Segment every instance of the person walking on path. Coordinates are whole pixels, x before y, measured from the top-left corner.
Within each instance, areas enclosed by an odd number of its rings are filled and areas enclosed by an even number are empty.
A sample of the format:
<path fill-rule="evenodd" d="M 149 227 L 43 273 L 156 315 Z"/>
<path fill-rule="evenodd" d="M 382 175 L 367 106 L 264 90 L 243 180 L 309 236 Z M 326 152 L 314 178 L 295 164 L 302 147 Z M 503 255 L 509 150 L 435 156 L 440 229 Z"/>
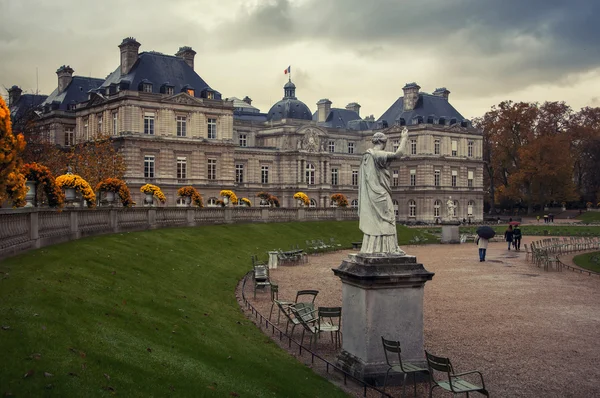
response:
<path fill-rule="evenodd" d="M 514 233 L 512 226 L 513 225 L 509 225 L 508 229 L 505 231 L 504 236 L 505 240 L 508 244 L 508 250 L 510 251 L 511 246 L 513 241 Z"/>
<path fill-rule="evenodd" d="M 520 249 L 521 241 L 522 237 L 522 233 L 519 227 L 517 226 L 515 226 L 513 233 L 514 242 L 513 245 L 515 249 L 515 250 L 519 251 Z"/>
<path fill-rule="evenodd" d="M 484 262 L 485 260 L 486 252 L 488 245 L 489 240 L 481 237 L 477 237 L 476 242 L 478 246 L 479 252 L 480 262 Z"/>

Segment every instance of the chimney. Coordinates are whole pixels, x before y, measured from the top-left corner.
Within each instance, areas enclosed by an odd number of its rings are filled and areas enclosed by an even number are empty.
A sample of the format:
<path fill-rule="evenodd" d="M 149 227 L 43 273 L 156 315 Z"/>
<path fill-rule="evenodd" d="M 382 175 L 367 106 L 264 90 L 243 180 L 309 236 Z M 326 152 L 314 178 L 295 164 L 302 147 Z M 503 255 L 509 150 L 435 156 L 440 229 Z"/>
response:
<path fill-rule="evenodd" d="M 347 105 L 345 109 L 350 111 L 354 111 L 355 112 L 360 116 L 360 107 L 361 107 L 358 103 L 354 102 L 352 102 Z"/>
<path fill-rule="evenodd" d="M 243 100 L 243 101 L 249 105 L 251 105 L 252 101 L 252 99 L 247 96 L 245 96 Z"/>
<path fill-rule="evenodd" d="M 185 47 L 180 47 L 178 51 L 175 55 L 180 58 L 182 58 L 193 70 L 194 68 L 194 58 L 196 54 L 196 53 L 192 48 L 188 46 L 183 46 Z"/>
<path fill-rule="evenodd" d="M 136 39 L 132 37 L 126 37 L 119 46 L 120 50 L 120 63 L 121 75 L 125 75 L 129 73 L 131 69 L 136 62 L 138 58 L 138 52 L 140 45 L 140 43 L 136 41 Z"/>
<path fill-rule="evenodd" d="M 8 89 L 9 98 L 8 102 L 8 106 L 9 108 L 17 103 L 21 97 L 22 91 L 18 86 L 14 85 L 12 87 Z"/>
<path fill-rule="evenodd" d="M 444 87 L 441 88 L 436 88 L 436 89 L 433 93 L 434 96 L 437 96 L 445 98 L 447 101 L 450 93 L 451 92 Z"/>
<path fill-rule="evenodd" d="M 330 112 L 332 102 L 327 99 L 322 99 L 317 102 L 318 109 L 317 114 L 317 121 L 320 122 L 325 122 Z"/>
<path fill-rule="evenodd" d="M 71 82 L 72 80 L 72 76 L 74 71 L 70 66 L 66 66 L 64 65 L 59 68 L 58 68 L 56 72 L 58 76 L 58 92 L 61 93 L 66 89 Z"/>
<path fill-rule="evenodd" d="M 417 104 L 419 97 L 419 92 L 420 86 L 414 82 L 412 83 L 408 83 L 403 87 L 404 95 L 403 103 L 404 111 L 414 110 Z"/>

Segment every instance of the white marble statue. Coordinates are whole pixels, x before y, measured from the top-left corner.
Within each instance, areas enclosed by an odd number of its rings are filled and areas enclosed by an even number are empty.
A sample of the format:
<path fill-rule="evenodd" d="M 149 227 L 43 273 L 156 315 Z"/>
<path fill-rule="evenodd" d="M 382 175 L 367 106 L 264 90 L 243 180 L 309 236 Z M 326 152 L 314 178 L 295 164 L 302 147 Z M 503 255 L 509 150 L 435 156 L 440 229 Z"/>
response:
<path fill-rule="evenodd" d="M 453 220 L 455 216 L 455 204 L 451 197 L 451 195 L 447 201 L 447 216 L 448 220 Z"/>
<path fill-rule="evenodd" d="M 384 152 L 387 142 L 387 137 L 381 132 L 375 133 L 372 138 L 373 148 L 369 149 L 363 156 L 360 169 L 359 192 L 359 228 L 364 233 L 361 253 L 380 253 L 402 255 L 406 254 L 398 246 L 394 208 L 391 196 L 389 163 L 394 160 L 404 155 L 408 137 L 408 131 L 405 127 L 402 132 L 399 146 L 396 152 Z"/>

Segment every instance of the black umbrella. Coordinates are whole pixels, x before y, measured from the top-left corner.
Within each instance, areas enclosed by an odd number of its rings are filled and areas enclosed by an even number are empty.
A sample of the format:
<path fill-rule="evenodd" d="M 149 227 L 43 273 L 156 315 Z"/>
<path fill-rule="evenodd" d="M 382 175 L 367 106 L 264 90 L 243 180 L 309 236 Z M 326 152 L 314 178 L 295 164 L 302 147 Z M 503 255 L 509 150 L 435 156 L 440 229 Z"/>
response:
<path fill-rule="evenodd" d="M 489 226 L 481 226 L 477 228 L 476 232 L 479 237 L 486 239 L 490 239 L 494 237 L 496 233 L 495 233 L 494 229 Z"/>

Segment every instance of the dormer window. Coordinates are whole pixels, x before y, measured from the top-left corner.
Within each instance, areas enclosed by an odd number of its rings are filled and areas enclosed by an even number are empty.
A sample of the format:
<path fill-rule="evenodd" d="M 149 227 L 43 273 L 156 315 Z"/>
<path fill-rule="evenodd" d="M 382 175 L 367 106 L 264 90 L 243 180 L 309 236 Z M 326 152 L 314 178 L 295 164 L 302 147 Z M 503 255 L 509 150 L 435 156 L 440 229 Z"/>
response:
<path fill-rule="evenodd" d="M 428 124 L 433 124 L 434 122 L 434 117 L 435 116 L 432 115 L 428 116 L 427 121 Z"/>
<path fill-rule="evenodd" d="M 143 92 L 150 92 L 151 94 L 153 87 L 152 82 L 146 79 L 145 79 L 141 81 L 139 85 L 139 90 Z"/>
<path fill-rule="evenodd" d="M 452 118 L 450 121 L 450 125 L 453 125 L 457 123 L 457 119 L 456 118 Z"/>
<path fill-rule="evenodd" d="M 191 96 L 194 96 L 195 94 L 195 90 L 193 89 L 187 89 L 187 93 Z"/>
<path fill-rule="evenodd" d="M 162 94 L 173 95 L 174 93 L 174 86 L 168 83 L 165 83 L 161 86 L 160 91 Z"/>
<path fill-rule="evenodd" d="M 462 121 L 461 122 L 461 127 L 465 127 L 464 128 L 468 127 L 468 120 L 464 120 Z"/>
<path fill-rule="evenodd" d="M 440 117 L 439 121 L 437 122 L 441 125 L 445 125 L 446 123 L 446 119 L 444 117 Z"/>
<path fill-rule="evenodd" d="M 214 91 L 208 88 L 202 90 L 200 97 L 203 98 L 209 99 L 213 99 L 215 98 L 215 94 Z"/>
<path fill-rule="evenodd" d="M 423 117 L 421 116 L 415 116 L 413 119 L 413 124 L 422 124 L 423 122 Z"/>
<path fill-rule="evenodd" d="M 400 118 L 399 121 L 400 126 L 405 126 L 406 124 L 406 122 L 404 118 Z"/>

